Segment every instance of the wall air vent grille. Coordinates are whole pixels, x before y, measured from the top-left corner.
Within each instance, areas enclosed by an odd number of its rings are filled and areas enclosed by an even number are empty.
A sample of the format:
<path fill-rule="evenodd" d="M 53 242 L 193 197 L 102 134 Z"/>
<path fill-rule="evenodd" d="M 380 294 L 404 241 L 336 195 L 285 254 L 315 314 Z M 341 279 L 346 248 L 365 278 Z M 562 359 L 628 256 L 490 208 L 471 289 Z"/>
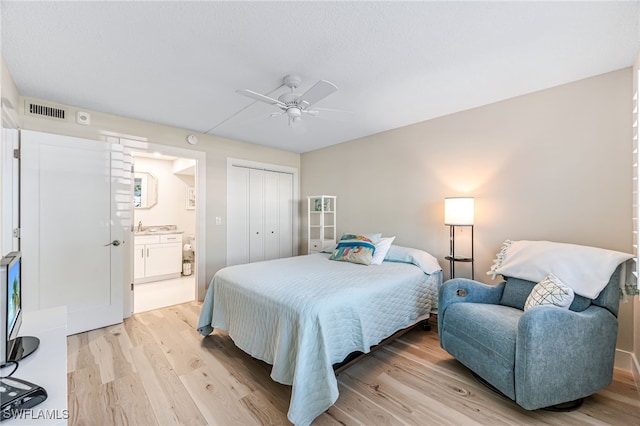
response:
<path fill-rule="evenodd" d="M 64 120 L 65 118 L 65 111 L 64 109 L 33 103 L 28 103 L 28 113 L 32 115 L 44 116 L 47 117 Z"/>

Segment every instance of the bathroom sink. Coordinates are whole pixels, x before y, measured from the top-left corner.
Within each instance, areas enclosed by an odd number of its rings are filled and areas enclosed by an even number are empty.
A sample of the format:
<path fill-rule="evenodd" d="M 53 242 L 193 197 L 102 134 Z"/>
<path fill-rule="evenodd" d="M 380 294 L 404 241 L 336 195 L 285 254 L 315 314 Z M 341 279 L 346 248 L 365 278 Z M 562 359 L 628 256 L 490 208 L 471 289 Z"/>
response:
<path fill-rule="evenodd" d="M 183 231 L 177 231 L 177 225 L 164 225 L 162 226 L 143 226 L 141 230 L 136 230 L 135 234 L 140 235 L 150 234 L 165 233 L 180 233 Z"/>

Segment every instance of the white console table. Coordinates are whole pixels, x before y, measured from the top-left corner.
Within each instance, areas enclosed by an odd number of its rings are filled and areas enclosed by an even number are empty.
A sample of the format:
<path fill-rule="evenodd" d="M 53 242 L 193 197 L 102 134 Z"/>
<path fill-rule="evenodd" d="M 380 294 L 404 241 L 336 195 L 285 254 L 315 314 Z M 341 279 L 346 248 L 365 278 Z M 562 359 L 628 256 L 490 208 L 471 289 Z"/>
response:
<path fill-rule="evenodd" d="M 67 317 L 66 306 L 23 313 L 23 321 L 19 335 L 24 336 L 34 336 L 40 338 L 40 345 L 36 351 L 19 362 L 19 367 L 13 376 L 41 386 L 47 391 L 48 397 L 45 401 L 31 409 L 31 414 L 36 417 L 25 416 L 21 418 L 13 418 L 2 422 L 2 426 L 33 425 L 43 426 L 48 425 L 66 425 L 69 414 L 67 404 L 67 346 L 66 325 Z"/>

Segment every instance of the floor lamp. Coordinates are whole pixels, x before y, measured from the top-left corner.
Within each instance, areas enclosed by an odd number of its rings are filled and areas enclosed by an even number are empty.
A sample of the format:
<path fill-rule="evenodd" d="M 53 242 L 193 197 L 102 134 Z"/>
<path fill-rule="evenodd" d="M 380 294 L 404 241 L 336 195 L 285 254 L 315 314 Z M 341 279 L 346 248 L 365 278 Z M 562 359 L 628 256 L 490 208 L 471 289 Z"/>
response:
<path fill-rule="evenodd" d="M 473 249 L 474 211 L 474 197 L 447 197 L 444 201 L 444 224 L 450 226 L 450 254 L 444 258 L 450 262 L 450 278 L 455 278 L 455 262 L 467 262 L 471 263 L 471 279 L 474 279 L 474 253 Z M 466 226 L 471 228 L 471 257 L 455 256 L 455 226 Z"/>

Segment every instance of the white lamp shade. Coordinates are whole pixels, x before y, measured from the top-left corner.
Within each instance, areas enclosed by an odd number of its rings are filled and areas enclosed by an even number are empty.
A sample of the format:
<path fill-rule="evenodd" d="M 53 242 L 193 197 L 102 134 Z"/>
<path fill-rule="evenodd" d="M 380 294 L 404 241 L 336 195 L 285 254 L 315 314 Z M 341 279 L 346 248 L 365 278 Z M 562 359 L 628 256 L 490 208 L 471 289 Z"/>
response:
<path fill-rule="evenodd" d="M 474 198 L 470 197 L 449 197 L 444 199 L 444 219 L 445 225 L 474 225 Z"/>

